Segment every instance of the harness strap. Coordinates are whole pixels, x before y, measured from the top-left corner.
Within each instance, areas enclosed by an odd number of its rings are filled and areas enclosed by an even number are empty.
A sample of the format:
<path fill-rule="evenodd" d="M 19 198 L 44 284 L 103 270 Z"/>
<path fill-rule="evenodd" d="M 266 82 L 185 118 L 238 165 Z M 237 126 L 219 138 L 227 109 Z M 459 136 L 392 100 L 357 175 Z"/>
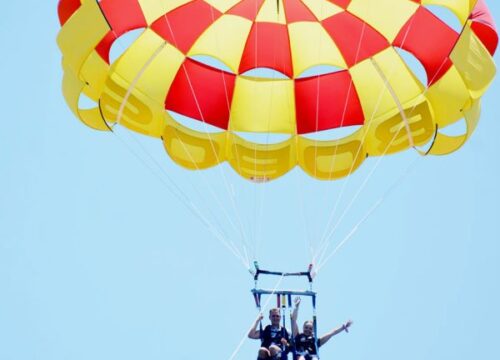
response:
<path fill-rule="evenodd" d="M 320 345 L 317 330 L 317 326 L 316 307 L 316 295 L 312 296 L 313 316 L 313 320 L 314 338 L 316 346 L 316 350 L 317 358 L 320 359 L 319 350 Z"/>
<path fill-rule="evenodd" d="M 254 293 L 254 297 L 259 313 L 261 313 L 261 294 L 259 293 Z M 259 336 L 262 344 L 264 338 L 262 321 L 261 319 L 259 322 Z"/>
<path fill-rule="evenodd" d="M 293 332 L 293 328 L 292 328 L 290 341 L 292 354 L 293 354 L 293 358 L 295 359 L 296 355 L 295 337 Z M 293 326 L 292 315 L 292 295 L 290 294 L 288 294 L 289 314 L 290 318 L 290 322 L 291 326 Z"/>
<path fill-rule="evenodd" d="M 286 299 L 285 295 L 282 295 L 281 298 L 281 310 L 283 322 L 282 333 L 282 338 L 285 338 L 286 330 L 286 312 L 285 314 L 286 308 Z M 286 350 L 286 346 L 282 344 L 281 343 L 282 351 L 285 352 Z"/>

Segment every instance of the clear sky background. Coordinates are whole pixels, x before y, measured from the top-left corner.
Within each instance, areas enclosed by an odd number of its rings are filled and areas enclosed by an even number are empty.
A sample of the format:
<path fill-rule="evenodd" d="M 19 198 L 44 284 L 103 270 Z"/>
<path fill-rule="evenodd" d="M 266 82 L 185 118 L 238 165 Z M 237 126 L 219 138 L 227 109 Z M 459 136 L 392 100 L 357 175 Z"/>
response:
<path fill-rule="evenodd" d="M 332 250 L 394 182 L 398 184 L 340 251 L 327 263 L 316 278 L 320 334 L 352 317 L 354 322 L 351 333 L 340 335 L 323 348 L 323 359 L 376 360 L 499 359 L 500 287 L 500 239 L 498 205 L 500 201 L 500 164 L 498 156 L 500 82 L 496 80 L 484 99 L 482 120 L 472 139 L 458 152 L 450 156 L 421 158 L 411 152 L 378 160 L 370 158 L 348 182 L 318 183 L 297 170 L 266 186 L 245 183 L 226 166 L 201 173 L 188 172 L 173 164 L 164 153 L 161 142 L 141 137 L 130 138 L 126 132 L 100 133 L 84 127 L 70 112 L 61 97 L 61 56 L 55 41 L 59 28 L 55 1 L 5 1 L 0 26 L 1 53 L 0 60 L 2 127 L 0 134 L 0 360 L 201 359 L 229 359 L 257 314 L 250 292 L 254 282 L 244 267 L 169 190 L 151 155 L 217 229 L 223 229 L 225 236 L 241 246 L 240 223 L 249 242 L 263 267 L 293 271 L 307 268 L 307 239 L 316 242 L 323 232 L 333 207 L 345 187 L 334 218 L 343 220 L 332 238 Z M 254 359 L 258 344 L 247 340 L 235 359 Z M 373 170 L 373 175 L 350 209 L 349 202 Z M 497 1 L 488 1 L 495 17 L 500 20 L 500 6 Z M 237 229 L 232 228 L 217 200 L 223 203 Z M 415 165 L 403 181 L 397 180 L 413 160 Z M 306 287 L 302 282 L 282 282 L 281 287 Z M 310 305 L 304 300 L 301 321 L 310 314 Z M 272 287 L 278 279 L 272 279 L 264 285 Z"/>

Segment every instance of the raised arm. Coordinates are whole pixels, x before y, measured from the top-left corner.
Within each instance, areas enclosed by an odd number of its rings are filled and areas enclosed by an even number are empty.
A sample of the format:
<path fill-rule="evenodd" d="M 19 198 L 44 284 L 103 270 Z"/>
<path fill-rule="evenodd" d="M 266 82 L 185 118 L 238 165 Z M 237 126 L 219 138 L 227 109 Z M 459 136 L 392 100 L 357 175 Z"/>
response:
<path fill-rule="evenodd" d="M 248 333 L 248 338 L 253 339 L 260 339 L 260 332 L 257 328 L 259 324 L 259 322 L 263 319 L 263 315 L 261 314 L 259 314 L 259 315 L 252 326 Z"/>
<path fill-rule="evenodd" d="M 291 319 L 292 327 L 292 338 L 295 338 L 299 333 L 299 329 L 297 323 L 299 309 L 300 301 L 301 303 L 301 299 L 300 297 L 296 297 L 294 300 L 295 306 L 292 315 Z"/>
<path fill-rule="evenodd" d="M 320 346 L 322 346 L 327 342 L 334 336 L 337 335 L 343 331 L 348 332 L 349 327 L 354 323 L 350 320 L 346 322 L 346 323 L 339 327 L 333 330 L 319 338 L 319 342 Z"/>

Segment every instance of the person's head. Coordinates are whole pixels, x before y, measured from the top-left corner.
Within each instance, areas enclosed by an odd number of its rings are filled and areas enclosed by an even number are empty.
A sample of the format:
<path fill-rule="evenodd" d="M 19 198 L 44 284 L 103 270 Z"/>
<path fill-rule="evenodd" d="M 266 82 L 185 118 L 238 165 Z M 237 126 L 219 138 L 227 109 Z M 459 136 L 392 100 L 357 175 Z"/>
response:
<path fill-rule="evenodd" d="M 306 336 L 310 336 L 313 335 L 314 327 L 313 322 L 309 320 L 307 321 L 305 321 L 303 325 L 303 332 Z"/>
<path fill-rule="evenodd" d="M 274 308 L 269 311 L 269 318 L 273 326 L 279 326 L 281 318 L 280 311 L 278 308 Z"/>

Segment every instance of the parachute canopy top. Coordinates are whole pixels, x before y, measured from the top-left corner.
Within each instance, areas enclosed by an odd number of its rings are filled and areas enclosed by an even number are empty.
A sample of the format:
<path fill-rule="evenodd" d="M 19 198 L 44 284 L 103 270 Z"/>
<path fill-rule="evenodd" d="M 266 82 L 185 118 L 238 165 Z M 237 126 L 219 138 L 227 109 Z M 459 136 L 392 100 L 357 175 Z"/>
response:
<path fill-rule="evenodd" d="M 70 108 L 85 124 L 95 129 L 106 131 L 119 124 L 133 131 L 162 139 L 166 151 L 177 164 L 192 170 L 205 169 L 227 161 L 235 171 L 245 178 L 253 181 L 277 179 L 298 165 L 314 178 L 329 180 L 345 177 L 355 171 L 368 156 L 380 156 L 431 143 L 429 154 L 441 155 L 450 153 L 461 147 L 472 133 L 479 119 L 480 101 L 496 73 L 492 56 L 498 44 L 498 36 L 490 14 L 483 0 L 281 0 L 278 7 L 274 0 L 59 0 L 59 16 L 62 27 L 57 41 L 63 55 L 63 93 Z M 140 29 L 141 34 L 115 62 L 110 61 L 110 50 L 115 41 L 127 32 Z M 252 142 L 245 137 L 246 133 L 283 134 L 287 140 L 269 144 Z M 429 4 L 451 10 L 462 29 L 454 29 L 430 10 Z M 310 135 L 354 125 L 357 129 L 345 137 L 318 140 Z M 451 137 L 438 131 L 464 118 L 467 126 L 466 134 Z M 427 80 L 422 84 L 401 52 L 410 53 L 425 70 Z M 202 125 L 209 125 L 218 131 L 198 130 L 181 123 L 179 115 Z M 83 108 L 78 104 L 82 94 L 95 102 L 93 107 Z M 274 76 L 262 77 L 262 69 L 269 69 Z"/>

